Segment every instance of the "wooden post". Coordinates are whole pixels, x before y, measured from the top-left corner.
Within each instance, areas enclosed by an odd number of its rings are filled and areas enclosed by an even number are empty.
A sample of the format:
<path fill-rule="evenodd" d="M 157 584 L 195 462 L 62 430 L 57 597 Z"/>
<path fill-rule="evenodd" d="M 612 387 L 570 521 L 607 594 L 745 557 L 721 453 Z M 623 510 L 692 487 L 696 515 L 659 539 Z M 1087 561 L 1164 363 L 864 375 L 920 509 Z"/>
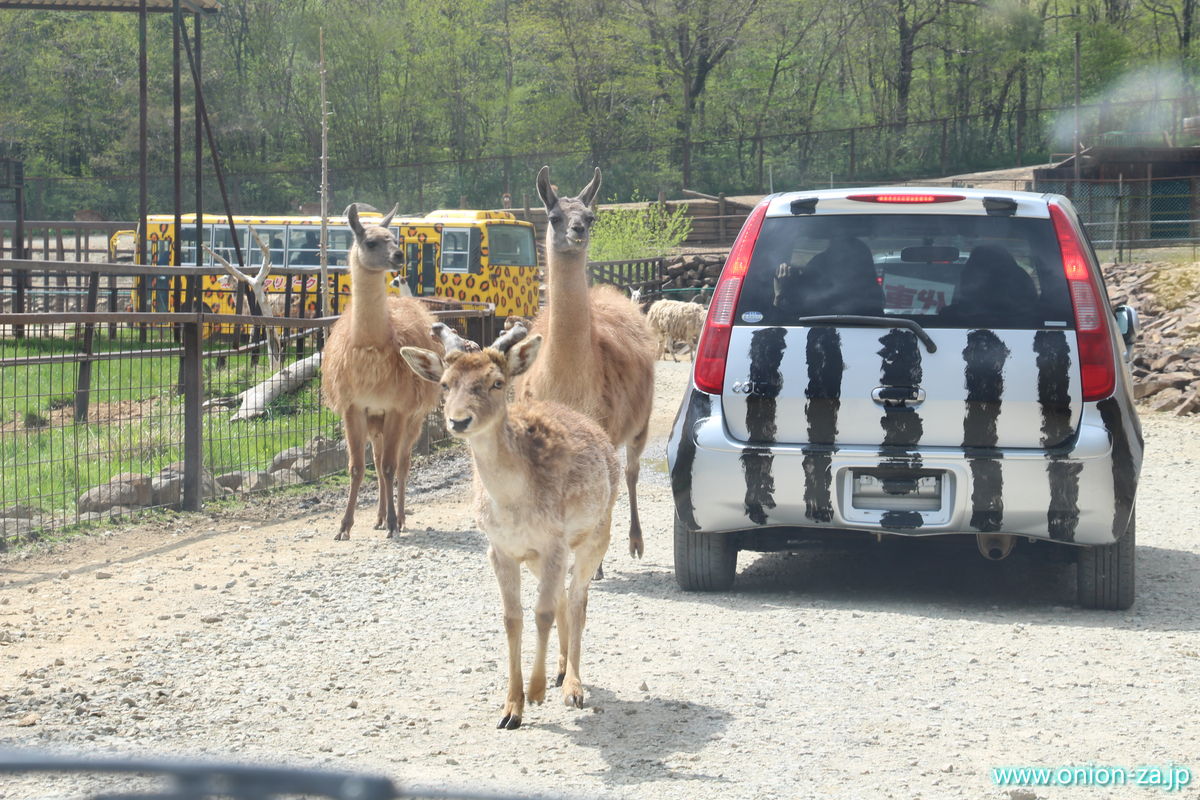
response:
<path fill-rule="evenodd" d="M 195 317 L 190 321 L 182 324 L 184 353 L 183 362 L 184 430 L 184 476 L 182 510 L 197 511 L 201 506 L 203 485 L 202 408 L 203 398 L 202 375 L 202 335 L 200 317 Z"/>
<path fill-rule="evenodd" d="M 84 359 L 80 361 L 77 376 L 74 405 L 74 418 L 77 423 L 86 422 L 88 417 L 93 359 L 86 358 L 94 353 L 94 323 L 88 323 L 84 326 L 83 351 Z M 95 313 L 97 309 L 100 279 L 99 272 L 90 273 L 85 310 L 89 313 Z"/>

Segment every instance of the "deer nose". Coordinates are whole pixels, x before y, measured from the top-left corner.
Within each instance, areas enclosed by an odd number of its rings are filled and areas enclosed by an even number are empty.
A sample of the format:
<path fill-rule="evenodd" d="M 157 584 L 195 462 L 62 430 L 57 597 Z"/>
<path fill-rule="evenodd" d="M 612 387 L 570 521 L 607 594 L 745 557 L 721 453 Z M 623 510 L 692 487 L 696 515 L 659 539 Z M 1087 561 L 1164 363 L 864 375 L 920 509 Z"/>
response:
<path fill-rule="evenodd" d="M 459 419 L 447 419 L 452 432 L 463 433 L 468 427 L 474 417 L 469 416 Z"/>

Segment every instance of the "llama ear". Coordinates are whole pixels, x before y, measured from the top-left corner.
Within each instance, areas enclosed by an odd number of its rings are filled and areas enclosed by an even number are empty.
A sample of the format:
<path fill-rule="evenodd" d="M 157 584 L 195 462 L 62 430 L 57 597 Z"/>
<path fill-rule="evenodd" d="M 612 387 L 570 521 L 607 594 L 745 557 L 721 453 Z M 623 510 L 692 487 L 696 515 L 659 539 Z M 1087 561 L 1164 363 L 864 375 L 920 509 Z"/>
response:
<path fill-rule="evenodd" d="M 601 171 L 599 167 L 595 167 L 594 176 L 587 186 L 583 189 L 579 196 L 579 200 L 585 205 L 590 207 L 594 205 L 594 201 L 598 193 L 601 186 Z"/>
<path fill-rule="evenodd" d="M 398 202 L 391 211 L 380 220 L 378 224 L 380 227 L 387 228 L 390 224 L 393 218 L 398 211 L 399 207 Z"/>
<path fill-rule="evenodd" d="M 539 195 L 548 211 L 554 207 L 558 201 L 558 197 L 550 181 L 550 171 L 548 165 L 542 167 L 539 171 L 537 177 L 536 184 Z"/>
<path fill-rule="evenodd" d="M 440 381 L 444 372 L 444 365 L 441 358 L 434 352 L 419 347 L 406 346 L 401 349 L 401 355 L 413 371 L 421 378 L 436 383 Z"/>
<path fill-rule="evenodd" d="M 364 230 L 358 216 L 358 212 L 357 203 L 352 203 L 346 208 L 345 215 L 347 218 L 349 226 L 357 239 L 361 239 L 364 234 Z"/>
<path fill-rule="evenodd" d="M 513 345 L 508 351 L 507 355 L 508 373 L 511 378 L 522 374 L 530 368 L 536 359 L 538 352 L 543 340 L 540 334 L 525 339 Z"/>

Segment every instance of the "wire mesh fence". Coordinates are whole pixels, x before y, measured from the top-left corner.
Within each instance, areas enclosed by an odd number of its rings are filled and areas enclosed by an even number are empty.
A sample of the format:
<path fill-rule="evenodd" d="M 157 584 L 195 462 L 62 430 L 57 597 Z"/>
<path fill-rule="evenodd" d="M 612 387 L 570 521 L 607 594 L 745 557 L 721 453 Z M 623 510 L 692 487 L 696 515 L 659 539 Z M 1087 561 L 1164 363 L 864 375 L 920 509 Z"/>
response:
<path fill-rule="evenodd" d="M 81 282 L 86 290 L 59 311 L 0 312 L 0 547 L 48 529 L 158 508 L 198 508 L 205 500 L 311 481 L 345 469 L 346 459 L 339 418 L 321 403 L 319 362 L 322 340 L 336 318 L 258 317 L 197 312 L 194 303 L 169 312 L 101 310 L 100 289 L 111 277 L 127 303 L 146 272 L 165 273 L 172 286 L 196 280 L 212 270 L 93 264 Z M 487 308 L 438 308 L 434 314 L 480 340 L 494 335 L 494 322 Z M 53 285 L 61 272 L 73 283 L 81 266 L 67 263 L 0 261 L 0 272 L 12 283 L 15 273 L 47 272 Z M 419 447 L 425 451 L 447 439 L 437 415 L 430 415 Z M 278 331 L 282 347 L 277 363 L 272 363 L 265 335 L 268 326 Z M 28 273 L 21 278 L 37 286 Z"/>

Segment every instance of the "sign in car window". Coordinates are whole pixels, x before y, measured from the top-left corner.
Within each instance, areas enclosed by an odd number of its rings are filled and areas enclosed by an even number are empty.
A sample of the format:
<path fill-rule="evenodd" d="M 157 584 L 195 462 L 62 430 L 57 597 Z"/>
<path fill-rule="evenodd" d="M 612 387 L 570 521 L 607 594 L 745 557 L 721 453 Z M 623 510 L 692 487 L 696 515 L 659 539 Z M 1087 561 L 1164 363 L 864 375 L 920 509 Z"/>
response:
<path fill-rule="evenodd" d="M 955 287 L 953 283 L 927 280 L 919 278 L 891 273 L 885 273 L 883 277 L 884 303 L 886 312 L 890 314 L 935 314 L 952 302 Z"/>

